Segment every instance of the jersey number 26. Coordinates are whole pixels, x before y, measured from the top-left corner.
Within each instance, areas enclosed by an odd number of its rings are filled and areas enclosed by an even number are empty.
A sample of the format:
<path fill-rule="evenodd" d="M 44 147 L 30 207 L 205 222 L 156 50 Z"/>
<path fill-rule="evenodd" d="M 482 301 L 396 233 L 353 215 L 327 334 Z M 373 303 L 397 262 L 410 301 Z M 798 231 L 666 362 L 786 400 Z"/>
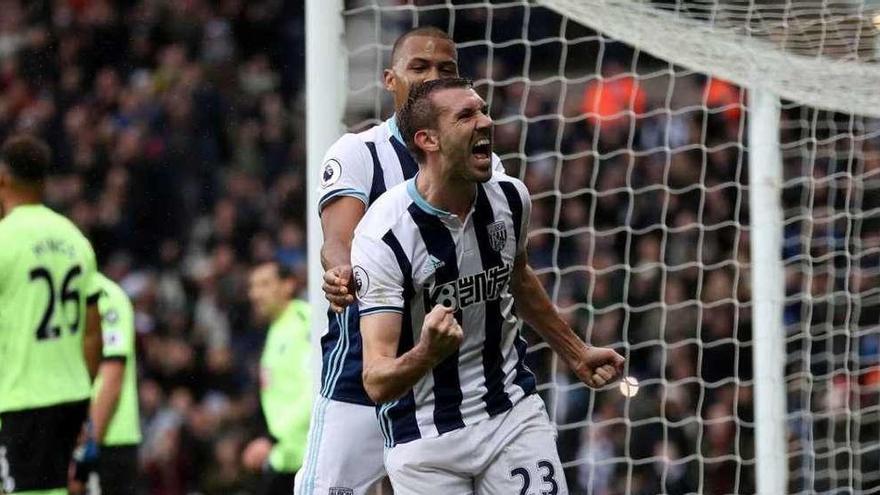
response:
<path fill-rule="evenodd" d="M 51 326 L 52 316 L 56 310 L 56 288 L 51 274 L 45 267 L 38 267 L 31 270 L 30 275 L 30 281 L 37 283 L 44 281 L 48 289 L 49 296 L 48 302 L 36 331 L 37 340 L 55 339 L 61 337 L 61 326 Z M 73 303 L 75 310 L 75 316 L 70 322 L 69 328 L 70 334 L 75 334 L 78 330 L 80 318 L 80 291 L 76 288 L 71 288 L 71 284 L 81 273 L 81 267 L 75 264 L 64 277 L 61 286 L 61 290 L 57 297 L 60 301 L 59 308 L 63 313 L 67 303 Z"/>

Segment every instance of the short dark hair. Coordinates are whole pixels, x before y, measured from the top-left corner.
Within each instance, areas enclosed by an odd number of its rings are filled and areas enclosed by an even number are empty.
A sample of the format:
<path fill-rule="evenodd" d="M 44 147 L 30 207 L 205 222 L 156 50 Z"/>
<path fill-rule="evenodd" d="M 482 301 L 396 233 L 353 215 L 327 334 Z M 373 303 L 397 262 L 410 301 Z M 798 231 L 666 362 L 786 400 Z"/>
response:
<path fill-rule="evenodd" d="M 454 47 L 455 42 L 446 32 L 435 26 L 421 26 L 409 30 L 397 38 L 393 45 L 391 55 L 391 67 L 395 64 L 401 48 L 407 39 L 418 36 L 435 38 L 447 41 L 453 44 Z"/>
<path fill-rule="evenodd" d="M 438 109 L 434 104 L 431 98 L 433 93 L 446 89 L 470 89 L 474 87 L 471 80 L 463 78 L 447 78 L 428 81 L 413 86 L 403 107 L 397 115 L 397 123 L 404 141 L 419 163 L 425 159 L 425 153 L 414 143 L 414 137 L 417 132 L 424 129 L 435 129 L 437 125 Z"/>
<path fill-rule="evenodd" d="M 34 184 L 43 182 L 48 174 L 51 163 L 51 152 L 49 146 L 42 140 L 32 135 L 22 134 L 13 136 L 7 139 L 0 150 L 0 161 L 6 163 L 14 177 L 23 182 Z"/>
<path fill-rule="evenodd" d="M 291 267 L 279 260 L 271 259 L 266 261 L 260 262 L 253 267 L 254 269 L 265 266 L 269 266 L 273 267 L 278 278 L 282 280 L 289 280 L 295 278 L 295 274 Z"/>

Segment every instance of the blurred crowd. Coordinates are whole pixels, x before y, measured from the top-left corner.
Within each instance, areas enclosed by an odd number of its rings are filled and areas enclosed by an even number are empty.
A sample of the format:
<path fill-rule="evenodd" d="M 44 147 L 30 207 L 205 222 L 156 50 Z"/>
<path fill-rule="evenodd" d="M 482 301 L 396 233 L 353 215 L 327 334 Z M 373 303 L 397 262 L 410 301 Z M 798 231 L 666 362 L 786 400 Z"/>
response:
<path fill-rule="evenodd" d="M 145 437 L 141 450 L 142 494 L 153 495 L 249 493 L 255 480 L 240 467 L 242 445 L 263 429 L 257 398 L 257 362 L 265 332 L 246 304 L 246 270 L 254 262 L 276 258 L 296 270 L 305 288 L 306 267 L 304 126 L 302 112 L 304 42 L 302 2 L 222 0 L 218 1 L 0 0 L 0 138 L 22 131 L 43 135 L 53 147 L 57 169 L 49 185 L 49 204 L 70 215 L 92 239 L 103 271 L 122 285 L 135 303 L 139 350 L 139 392 Z M 480 53 L 462 53 L 462 74 L 499 82 L 483 87 L 496 123 L 495 146 L 509 173 L 523 178 L 534 196 L 529 257 L 568 320 L 590 343 L 626 350 L 629 373 L 641 382 L 637 395 L 628 399 L 616 389 L 594 392 L 585 390 L 537 338 L 530 359 L 554 420 L 560 424 L 560 451 L 572 493 L 613 494 L 754 493 L 754 453 L 749 246 L 748 215 L 745 93 L 732 85 L 669 67 L 662 75 L 633 79 L 633 71 L 657 62 L 610 43 L 598 52 L 596 38 L 583 57 L 584 75 L 534 85 L 523 80 L 522 47 L 497 52 L 490 67 Z M 852 422 L 853 411 L 877 411 L 880 303 L 880 221 L 880 126 L 789 105 L 782 136 L 785 146 L 788 369 L 794 472 L 813 472 L 792 480 L 794 490 L 834 490 L 848 468 L 871 469 L 880 454 L 876 442 L 857 457 L 843 438 L 878 439 L 877 421 Z M 493 19 L 493 42 L 520 35 L 522 18 L 499 11 Z M 485 17 L 459 17 L 454 32 L 457 41 L 484 37 Z M 559 28 L 535 9 L 537 37 Z M 672 104 L 670 95 L 689 94 L 693 104 Z M 528 57 L 557 61 L 536 48 Z M 427 13 L 422 21 L 444 24 Z M 400 21 L 391 32 L 410 26 Z"/>
<path fill-rule="evenodd" d="M 305 282 L 304 156 L 301 119 L 294 114 L 304 72 L 302 4 L 269 0 L 208 2 L 79 0 L 33 1 L 2 0 L 0 13 L 0 137 L 17 132 L 36 132 L 51 144 L 57 169 L 48 186 L 48 203 L 69 215 L 91 237 L 103 271 L 122 285 L 135 304 L 139 354 L 139 388 L 144 434 L 141 455 L 143 493 L 153 495 L 247 493 L 254 480 L 240 468 L 242 444 L 264 429 L 257 399 L 258 361 L 266 326 L 253 320 L 246 298 L 247 269 L 258 260 L 278 259 L 296 269 Z"/>

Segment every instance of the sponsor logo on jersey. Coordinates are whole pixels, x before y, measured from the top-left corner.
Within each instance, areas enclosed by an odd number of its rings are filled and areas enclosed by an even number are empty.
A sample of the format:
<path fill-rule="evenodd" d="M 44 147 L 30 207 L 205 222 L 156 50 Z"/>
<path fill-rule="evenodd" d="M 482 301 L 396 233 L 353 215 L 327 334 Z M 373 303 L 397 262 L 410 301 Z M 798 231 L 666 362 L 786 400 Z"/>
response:
<path fill-rule="evenodd" d="M 358 266 L 353 266 L 352 272 L 355 284 L 356 289 L 356 293 L 358 297 L 363 297 L 367 292 L 369 288 L 370 281 L 369 277 L 367 273 L 362 267 Z"/>
<path fill-rule="evenodd" d="M 490 245 L 493 250 L 500 252 L 505 247 L 507 239 L 507 230 L 503 221 L 496 221 L 487 227 Z"/>
<path fill-rule="evenodd" d="M 340 178 L 342 174 L 341 165 L 336 159 L 330 159 L 322 166 L 321 187 L 326 188 L 336 183 Z"/>
<path fill-rule="evenodd" d="M 438 304 L 455 309 L 462 309 L 475 304 L 497 300 L 504 294 L 508 286 L 513 265 L 505 264 L 504 265 L 491 268 L 478 274 L 461 277 L 456 281 L 424 289 L 424 294 L 431 307 Z"/>
<path fill-rule="evenodd" d="M 349 488 L 341 487 L 330 487 L 328 495 L 353 495 L 354 493 L 353 489 Z"/>

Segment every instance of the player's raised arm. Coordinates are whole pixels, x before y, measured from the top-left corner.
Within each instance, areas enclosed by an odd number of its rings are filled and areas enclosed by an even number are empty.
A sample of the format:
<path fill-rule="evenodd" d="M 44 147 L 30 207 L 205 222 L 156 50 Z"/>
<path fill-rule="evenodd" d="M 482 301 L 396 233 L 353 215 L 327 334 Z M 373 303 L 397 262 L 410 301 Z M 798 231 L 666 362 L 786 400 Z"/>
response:
<path fill-rule="evenodd" d="M 610 348 L 601 348 L 588 346 L 581 340 L 561 317 L 534 272 L 528 264 L 526 251 L 527 235 L 522 235 L 518 246 L 510 283 L 510 289 L 514 299 L 518 315 L 538 332 L 551 347 L 568 365 L 583 383 L 591 387 L 600 387 L 620 377 L 625 359 Z M 530 210 L 530 202 L 528 193 L 520 182 L 518 188 L 524 207 L 521 231 L 526 232 L 528 227 Z"/>
<path fill-rule="evenodd" d="M 537 277 L 527 262 L 524 254 L 516 257 L 511 282 L 511 292 L 514 297 L 517 312 L 523 320 L 533 327 L 551 347 L 568 365 L 583 383 L 591 387 L 600 387 L 619 378 L 624 364 L 624 358 L 610 348 L 591 347 L 582 342 L 560 316 Z"/>

